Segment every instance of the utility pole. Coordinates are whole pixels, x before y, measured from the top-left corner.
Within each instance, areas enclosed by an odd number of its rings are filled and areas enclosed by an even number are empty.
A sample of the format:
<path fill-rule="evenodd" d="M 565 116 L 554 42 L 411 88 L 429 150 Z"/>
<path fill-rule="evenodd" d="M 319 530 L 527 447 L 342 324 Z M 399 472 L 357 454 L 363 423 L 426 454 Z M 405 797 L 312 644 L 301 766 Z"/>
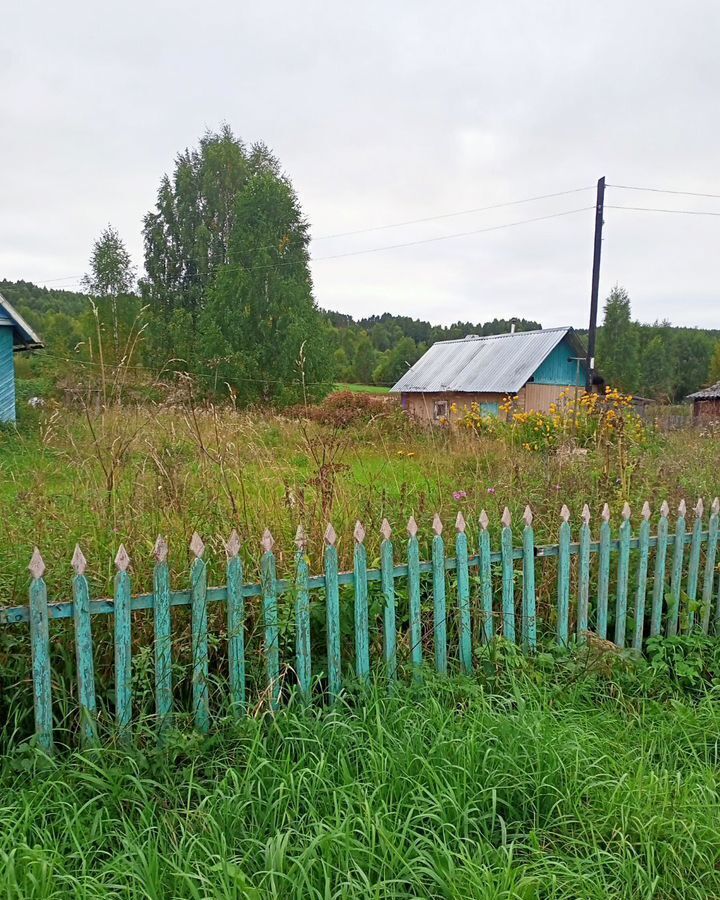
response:
<path fill-rule="evenodd" d="M 587 360 L 587 389 L 591 391 L 595 366 L 595 355 L 599 284 L 604 204 L 605 182 L 604 176 L 597 181 L 597 190 L 592 278 L 590 314 Z"/>

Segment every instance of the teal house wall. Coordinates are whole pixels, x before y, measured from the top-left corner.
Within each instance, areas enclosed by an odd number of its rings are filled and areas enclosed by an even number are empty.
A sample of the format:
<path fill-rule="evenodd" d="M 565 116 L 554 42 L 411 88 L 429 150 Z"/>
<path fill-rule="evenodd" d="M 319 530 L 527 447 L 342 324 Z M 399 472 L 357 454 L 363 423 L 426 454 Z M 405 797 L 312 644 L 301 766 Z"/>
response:
<path fill-rule="evenodd" d="M 15 406 L 15 380 L 13 350 L 13 331 L 11 323 L 4 324 L 0 316 L 0 422 L 14 422 L 16 417 Z"/>
<path fill-rule="evenodd" d="M 30 326 L 0 293 L 0 423 L 16 422 L 16 402 L 14 353 L 42 348 L 43 344 Z"/>
<path fill-rule="evenodd" d="M 577 356 L 577 352 L 570 342 L 566 337 L 558 345 L 540 365 L 535 371 L 534 376 L 530 379 L 532 383 L 551 385 L 575 385 L 584 386 L 586 377 L 586 362 L 581 359 L 579 371 L 577 361 L 572 358 Z"/>

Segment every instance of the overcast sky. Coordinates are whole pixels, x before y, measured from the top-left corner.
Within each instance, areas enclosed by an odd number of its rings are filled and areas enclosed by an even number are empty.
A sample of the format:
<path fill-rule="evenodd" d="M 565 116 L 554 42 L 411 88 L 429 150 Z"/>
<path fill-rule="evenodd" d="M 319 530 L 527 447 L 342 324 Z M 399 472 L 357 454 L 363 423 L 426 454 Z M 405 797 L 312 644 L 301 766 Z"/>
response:
<path fill-rule="evenodd" d="M 594 205 L 594 185 L 601 174 L 612 184 L 720 194 L 720 4 L 715 0 L 651 0 L 459 2 L 207 2 L 25 2 L 4 6 L 0 34 L 0 276 L 76 288 L 94 239 L 109 221 L 119 229 L 142 272 L 141 221 L 176 153 L 225 121 L 246 141 L 263 140 L 274 150 L 293 182 L 311 226 L 315 293 L 320 306 L 358 315 L 389 311 L 445 323 L 519 315 L 546 325 L 587 324 L 594 215 L 592 209 L 557 218 L 407 247 L 348 256 L 341 254 L 472 231 Z M 606 210 L 600 295 L 618 282 L 629 290 L 636 319 L 720 328 L 720 217 Z M 607 189 L 606 204 L 720 212 L 720 199 Z M 593 186 L 592 191 L 329 240 L 323 236 Z"/>

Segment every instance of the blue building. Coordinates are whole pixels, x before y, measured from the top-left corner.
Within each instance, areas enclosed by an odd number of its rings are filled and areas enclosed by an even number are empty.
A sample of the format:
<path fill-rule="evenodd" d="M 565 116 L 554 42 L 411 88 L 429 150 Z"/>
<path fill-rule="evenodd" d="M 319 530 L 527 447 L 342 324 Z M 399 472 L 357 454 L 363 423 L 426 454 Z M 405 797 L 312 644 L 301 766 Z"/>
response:
<path fill-rule="evenodd" d="M 468 335 L 464 339 L 436 342 L 408 371 L 391 390 L 401 395 L 403 406 L 411 416 L 432 421 L 450 420 L 472 404 L 477 403 L 484 415 L 498 415 L 503 401 L 508 396 L 516 398 L 514 407 L 526 411 L 547 411 L 564 391 L 585 388 L 587 378 L 586 351 L 571 326 L 487 336 Z"/>
<path fill-rule="evenodd" d="M 14 422 L 16 418 L 14 353 L 44 347 L 33 329 L 0 293 L 0 422 Z"/>

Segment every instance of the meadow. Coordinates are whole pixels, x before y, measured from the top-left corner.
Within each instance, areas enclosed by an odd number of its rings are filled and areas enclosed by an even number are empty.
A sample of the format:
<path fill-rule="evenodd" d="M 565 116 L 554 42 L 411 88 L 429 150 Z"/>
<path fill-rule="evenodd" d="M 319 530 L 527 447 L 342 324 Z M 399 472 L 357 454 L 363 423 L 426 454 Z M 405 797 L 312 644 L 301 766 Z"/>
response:
<path fill-rule="evenodd" d="M 474 676 L 426 677 L 422 685 L 362 689 L 351 680 L 336 706 L 307 708 L 291 692 L 287 706 L 274 714 L 261 703 L 240 723 L 218 717 L 209 738 L 193 732 L 187 717 L 159 748 L 151 726 L 153 664 L 141 613 L 136 615 L 135 690 L 140 722 L 132 746 L 119 745 L 108 732 L 102 750 L 77 749 L 73 734 L 73 650 L 70 630 L 55 622 L 53 671 L 60 752 L 50 760 L 25 740 L 31 732 L 27 630 L 19 626 L 0 628 L 0 877 L 7 898 L 126 897 L 495 897 L 504 898 L 707 897 L 720 895 L 718 747 L 720 658 L 714 638 L 692 635 L 652 641 L 645 655 L 542 646 L 533 660 L 500 639 L 477 650 Z M 568 504 L 574 528 L 586 502 L 596 522 L 606 501 L 616 522 L 626 500 L 637 518 L 642 502 L 709 500 L 718 493 L 718 437 L 710 431 L 690 430 L 663 435 L 650 428 L 576 451 L 577 435 L 562 435 L 539 450 L 523 430 L 422 428 L 408 421 L 394 404 L 368 394 L 356 416 L 346 402 L 331 402 L 317 414 L 253 412 L 173 401 L 83 409 L 51 404 L 41 410 L 24 410 L 20 427 L 0 432 L 0 606 L 27 602 L 28 561 L 35 544 L 43 551 L 51 599 L 67 599 L 74 544 L 83 546 L 94 597 L 111 595 L 116 548 L 123 541 L 132 556 L 133 591 L 150 589 L 156 535 L 168 537 L 173 582 L 186 585 L 193 530 L 206 541 L 211 584 L 223 581 L 224 542 L 233 527 L 240 533 L 247 580 L 258 577 L 261 532 L 272 529 L 281 576 L 293 572 L 296 525 L 306 527 L 311 571 L 320 571 L 324 527 L 330 520 L 337 531 L 341 568 L 351 569 L 354 523 L 366 524 L 369 563 L 378 564 L 381 520 L 387 516 L 401 545 L 410 515 L 419 522 L 423 558 L 429 558 L 432 516 L 439 512 L 449 535 L 461 510 L 474 544 L 481 510 L 486 509 L 495 546 L 506 505 L 519 532 L 524 505 L 532 505 L 538 542 L 556 542 L 562 504 Z M 101 714 L 113 707 L 111 636 L 98 623 L 96 646 Z M 225 662 L 220 643 L 213 645 L 213 708 L 221 711 Z M 179 610 L 178 686 L 187 678 L 187 621 Z"/>

